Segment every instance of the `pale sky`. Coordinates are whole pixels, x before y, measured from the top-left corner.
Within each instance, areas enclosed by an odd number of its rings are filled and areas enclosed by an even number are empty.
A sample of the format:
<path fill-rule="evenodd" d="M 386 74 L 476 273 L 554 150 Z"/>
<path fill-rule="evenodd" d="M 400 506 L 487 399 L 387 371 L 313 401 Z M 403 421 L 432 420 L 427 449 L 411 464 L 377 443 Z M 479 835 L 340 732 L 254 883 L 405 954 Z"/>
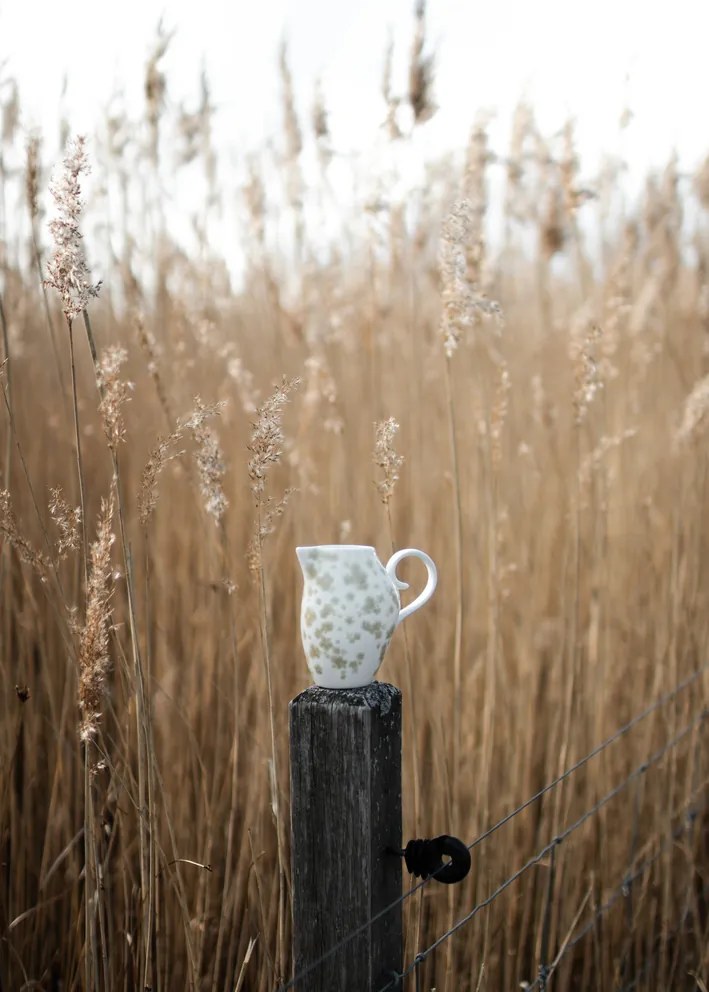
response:
<path fill-rule="evenodd" d="M 490 136 L 492 151 L 506 154 L 513 108 L 522 97 L 532 106 L 543 134 L 551 138 L 572 116 L 581 163 L 580 182 L 591 186 L 605 155 L 622 156 L 628 167 L 619 193 L 625 200 L 639 196 L 648 170 L 663 168 L 676 148 L 680 173 L 689 176 L 709 152 L 706 103 L 709 92 L 709 5 L 698 0 L 600 0 L 588 6 L 569 0 L 493 0 L 475 3 L 459 0 L 427 0 L 428 46 L 437 53 L 434 96 L 440 110 L 405 143 L 389 143 L 384 132 L 385 108 L 380 92 L 384 53 L 390 36 L 394 39 L 394 91 L 405 96 L 415 0 L 108 0 L 0 0 L 0 81 L 13 76 L 20 85 L 23 129 L 42 128 L 44 163 L 57 165 L 62 155 L 58 144 L 60 119 L 66 116 L 71 134 L 95 135 L 112 97 L 117 93 L 132 120 L 144 115 L 144 66 L 154 47 L 158 21 L 175 34 L 161 67 L 167 76 L 168 112 L 184 101 L 196 107 L 201 67 L 206 65 L 215 106 L 214 139 L 221 154 L 220 186 L 232 194 L 245 179 L 245 156 L 282 135 L 278 49 L 286 37 L 301 121 L 310 112 L 316 79 L 320 79 L 329 115 L 335 155 L 329 174 L 331 201 L 313 216 L 319 242 L 340 238 L 341 226 L 358 222 L 348 206 L 363 199 L 405 200 L 409 190 L 425 181 L 424 162 L 448 150 L 462 151 L 479 112 L 491 111 Z M 187 248 L 193 244 L 192 217 L 204 202 L 199 183 L 183 170 L 174 180 L 168 175 L 162 195 L 172 235 Z M 233 197 L 210 221 L 210 244 L 223 255 L 234 276 L 243 271 L 243 253 L 234 224 L 241 206 Z M 281 227 L 270 234 L 280 249 L 288 251 Z M 618 126 L 626 107 L 634 114 L 627 129 Z M 495 230 L 499 217 L 493 202 L 489 220 Z"/>
<path fill-rule="evenodd" d="M 280 128 L 276 53 L 282 36 L 288 37 L 301 112 L 309 109 L 314 79 L 321 76 L 337 144 L 356 148 L 371 141 L 383 116 L 379 88 L 383 55 L 389 30 L 395 37 L 399 88 L 404 89 L 412 20 L 411 0 L 121 0 L 0 0 L 0 65 L 21 84 L 25 126 L 42 124 L 50 136 L 57 125 L 59 93 L 65 72 L 69 81 L 66 99 L 72 131 L 91 133 L 113 91 L 123 89 L 128 109 L 141 113 L 143 69 L 160 17 L 177 32 L 164 63 L 172 103 L 196 94 L 201 63 L 206 63 L 218 109 L 218 143 L 240 149 L 257 146 Z M 510 110 L 522 94 L 530 99 L 546 132 L 558 129 L 570 114 L 577 118 L 580 147 L 591 168 L 600 150 L 618 151 L 620 112 L 627 103 L 636 114 L 623 139 L 632 164 L 661 164 L 676 145 L 684 165 L 693 166 L 709 145 L 706 126 L 709 77 L 706 40 L 709 35 L 709 6 L 697 0 L 599 0 L 586 6 L 569 0 L 501 0 L 475 3 L 458 0 L 428 0 L 429 38 L 438 50 L 435 94 L 441 110 L 420 139 L 432 148 L 463 145 L 479 108 L 496 109 L 503 139 L 508 130 Z"/>

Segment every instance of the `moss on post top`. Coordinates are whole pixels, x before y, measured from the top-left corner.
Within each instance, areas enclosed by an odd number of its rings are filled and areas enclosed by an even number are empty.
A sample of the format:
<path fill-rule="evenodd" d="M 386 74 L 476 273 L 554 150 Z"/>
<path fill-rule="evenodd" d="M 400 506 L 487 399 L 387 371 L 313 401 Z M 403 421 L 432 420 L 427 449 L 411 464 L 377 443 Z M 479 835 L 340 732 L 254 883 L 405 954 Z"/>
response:
<path fill-rule="evenodd" d="M 401 692 L 397 687 L 387 683 L 375 681 L 362 687 L 339 689 L 331 689 L 313 685 L 302 692 L 291 701 L 291 707 L 295 705 L 302 706 L 312 705 L 320 707 L 327 706 L 335 707 L 366 708 L 379 711 L 380 715 L 384 716 L 389 713 L 396 700 L 400 700 Z"/>

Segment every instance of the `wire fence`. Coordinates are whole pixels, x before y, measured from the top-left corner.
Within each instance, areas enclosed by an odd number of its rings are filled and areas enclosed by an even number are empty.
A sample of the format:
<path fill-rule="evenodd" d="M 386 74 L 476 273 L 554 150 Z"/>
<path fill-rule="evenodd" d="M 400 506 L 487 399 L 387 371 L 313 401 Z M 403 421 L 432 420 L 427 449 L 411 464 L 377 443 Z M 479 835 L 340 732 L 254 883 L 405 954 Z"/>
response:
<path fill-rule="evenodd" d="M 403 988 L 403 980 L 413 972 L 418 992 L 421 965 L 443 944 L 490 906 L 508 889 L 532 868 L 550 859 L 550 875 L 542 937 L 542 959 L 547 957 L 549 934 L 549 912 L 554 882 L 555 854 L 560 845 L 631 784 L 637 781 L 708 719 L 709 710 L 705 707 L 680 731 L 646 759 L 573 822 L 553 837 L 518 869 L 497 886 L 491 894 L 476 904 L 423 950 L 419 952 L 402 972 L 392 973 L 378 992 L 388 992 Z M 504 826 L 567 780 L 595 758 L 624 737 L 643 721 L 675 699 L 709 671 L 709 662 L 661 696 L 555 778 L 476 837 L 467 847 L 471 851 L 488 839 Z M 672 834 L 659 849 L 630 875 L 625 877 L 617 889 L 578 933 L 567 941 L 550 965 L 543 961 L 537 978 L 528 987 L 529 991 L 546 989 L 546 984 L 560 962 L 594 927 L 622 896 L 624 891 L 650 868 L 677 838 Z M 286 992 L 299 983 L 349 943 L 429 883 L 435 877 L 435 873 L 410 888 L 398 898 L 351 931 L 327 951 L 277 988 L 275 992 Z M 674 831 L 683 834 L 704 810 L 702 806 L 686 813 L 684 823 Z M 706 779 L 691 795 L 691 800 L 709 784 Z"/>
<path fill-rule="evenodd" d="M 402 980 L 422 964 L 435 950 L 488 907 L 513 884 L 529 871 L 532 867 L 545 861 L 570 836 L 613 799 L 627 788 L 629 784 L 645 773 L 656 764 L 671 750 L 690 735 L 693 730 L 709 716 L 709 710 L 703 709 L 684 729 L 672 738 L 649 758 L 633 770 L 626 778 L 607 793 L 573 823 L 555 836 L 520 868 L 506 879 L 485 899 L 478 903 L 466 914 L 455 922 L 451 927 L 417 955 L 405 970 L 391 979 L 379 992 L 388 992 L 399 987 Z"/>
<path fill-rule="evenodd" d="M 546 989 L 547 984 L 563 959 L 586 937 L 594 930 L 604 916 L 623 898 L 628 898 L 631 886 L 648 872 L 651 867 L 685 834 L 693 828 L 699 815 L 706 809 L 706 804 L 701 804 L 686 811 L 681 822 L 659 846 L 653 854 L 645 859 L 629 874 L 625 875 L 620 883 L 602 905 L 598 908 L 584 925 L 565 941 L 551 964 L 541 963 L 537 978 L 531 983 L 525 985 L 526 992 L 533 992 Z M 705 779 L 699 788 L 692 793 L 689 800 L 693 800 L 709 785 L 709 779 Z"/>
<path fill-rule="evenodd" d="M 658 958 L 666 948 L 670 940 L 682 935 L 685 931 L 685 926 L 690 915 L 691 899 L 693 892 L 694 872 L 691 868 L 685 895 L 685 907 L 675 928 L 656 935 L 654 949 L 647 955 L 642 963 L 633 968 L 634 975 L 617 992 L 632 992 L 645 978 L 649 976 Z M 678 836 L 673 836 L 671 841 L 665 841 L 665 850 L 676 843 L 681 835 L 694 831 L 696 837 L 700 817 L 709 810 L 709 805 L 705 803 L 688 811 L 683 824 L 676 828 L 675 832 Z M 621 981 L 626 976 L 626 970 L 621 973 Z M 696 795 L 698 790 L 694 790 L 693 795 Z M 631 891 L 629 887 L 628 896 Z M 697 982 L 697 987 L 701 987 Z"/>

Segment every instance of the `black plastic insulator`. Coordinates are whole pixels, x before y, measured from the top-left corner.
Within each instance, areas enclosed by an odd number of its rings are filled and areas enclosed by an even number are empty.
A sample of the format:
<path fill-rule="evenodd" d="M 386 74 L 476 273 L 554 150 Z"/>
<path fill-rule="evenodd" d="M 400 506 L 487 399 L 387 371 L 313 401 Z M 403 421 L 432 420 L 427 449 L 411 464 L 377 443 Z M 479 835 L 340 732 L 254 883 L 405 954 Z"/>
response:
<path fill-rule="evenodd" d="M 470 851 L 462 841 L 449 835 L 442 835 L 432 839 L 414 839 L 409 841 L 404 850 L 393 852 L 403 856 L 409 873 L 424 880 L 430 877 L 445 884 L 454 884 L 465 878 L 470 871 L 471 863 Z M 447 863 L 442 860 L 446 855 L 451 859 Z"/>

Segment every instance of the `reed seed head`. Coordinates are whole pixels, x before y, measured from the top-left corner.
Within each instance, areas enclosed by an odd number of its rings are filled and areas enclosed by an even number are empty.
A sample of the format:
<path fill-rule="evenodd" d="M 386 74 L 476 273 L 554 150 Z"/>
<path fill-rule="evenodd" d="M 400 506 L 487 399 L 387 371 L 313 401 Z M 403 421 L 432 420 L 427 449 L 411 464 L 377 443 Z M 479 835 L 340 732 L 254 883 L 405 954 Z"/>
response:
<path fill-rule="evenodd" d="M 48 267 L 47 285 L 53 288 L 60 294 L 66 319 L 69 324 L 87 308 L 90 298 L 98 296 L 101 283 L 93 284 L 86 260 L 79 222 L 83 207 L 81 193 L 80 176 L 90 172 L 84 137 L 79 135 L 69 145 L 61 173 L 49 186 L 59 215 L 49 225 L 54 244 Z"/>
<path fill-rule="evenodd" d="M 293 160 L 297 159 L 301 152 L 303 147 L 301 131 L 295 106 L 295 100 L 292 76 L 288 60 L 288 49 L 287 44 L 284 40 L 280 47 L 279 58 L 279 67 L 281 79 L 285 137 L 288 159 Z"/>
<path fill-rule="evenodd" d="M 498 365 L 497 377 L 494 400 L 491 412 L 490 427 L 491 458 L 493 467 L 496 471 L 500 468 L 502 461 L 502 433 L 507 419 L 509 406 L 510 384 L 509 368 L 503 358 Z"/>
<path fill-rule="evenodd" d="M 700 437 L 706 430 L 709 420 L 709 374 L 697 382 L 686 398 L 684 405 L 682 420 L 675 436 L 675 442 L 679 445 L 686 445 Z"/>
<path fill-rule="evenodd" d="M 257 512 L 255 526 L 247 555 L 248 568 L 255 573 L 262 566 L 262 548 L 264 539 L 275 530 L 276 520 L 281 517 L 295 489 L 287 488 L 279 501 L 266 494 L 267 475 L 272 466 L 279 463 L 284 452 L 285 438 L 282 425 L 284 410 L 292 392 L 300 386 L 300 378 L 289 379 L 284 376 L 272 394 L 257 411 L 257 419 L 253 425 L 251 439 L 248 448 L 251 454 L 248 464 L 248 472 Z"/>
<path fill-rule="evenodd" d="M 464 198 L 455 202 L 442 226 L 439 250 L 439 267 L 441 286 L 442 310 L 440 321 L 440 329 L 446 356 L 450 359 L 457 349 L 464 330 L 475 325 L 482 317 L 492 317 L 499 323 L 503 320 L 500 304 L 488 298 L 480 289 L 479 285 L 471 281 L 473 274 L 470 263 L 470 246 L 479 243 L 479 209 L 470 199 Z M 479 279 L 482 261 L 478 259 L 474 275 Z"/>
<path fill-rule="evenodd" d="M 0 493 L 0 535 L 18 554 L 21 561 L 31 566 L 44 579 L 49 571 L 49 563 L 46 557 L 35 549 L 31 544 L 19 531 L 11 502 L 10 491 L 3 489 Z"/>
<path fill-rule="evenodd" d="M 50 488 L 50 497 L 49 508 L 51 516 L 59 534 L 56 544 L 57 559 L 62 560 L 66 558 L 70 552 L 78 550 L 80 546 L 82 513 L 80 507 L 71 508 L 66 501 L 60 487 Z"/>
<path fill-rule="evenodd" d="M 284 376 L 281 382 L 270 396 L 257 411 L 257 418 L 253 425 L 251 439 L 248 448 L 251 454 L 248 464 L 248 472 L 251 484 L 251 489 L 257 503 L 263 502 L 264 497 L 267 474 L 272 465 L 279 463 L 284 449 L 285 438 L 282 426 L 284 410 L 292 392 L 300 385 L 300 378 L 288 379 Z"/>
<path fill-rule="evenodd" d="M 25 189 L 28 208 L 33 221 L 39 215 L 38 195 L 41 167 L 40 154 L 41 140 L 38 134 L 34 133 L 28 139 L 26 149 Z"/>
<path fill-rule="evenodd" d="M 120 369 L 127 359 L 127 352 L 123 347 L 109 346 L 100 358 L 97 370 L 97 380 L 102 392 L 102 398 L 99 407 L 107 440 L 110 448 L 114 451 L 118 444 L 126 440 L 126 434 L 122 408 L 129 399 L 134 384 L 119 379 Z"/>
<path fill-rule="evenodd" d="M 210 417 L 218 416 L 224 404 L 217 404 L 212 407 L 205 405 L 198 396 L 195 401 L 196 407 L 194 412 L 184 425 L 191 433 L 197 445 L 196 459 L 200 489 L 204 502 L 205 511 L 218 523 L 229 504 L 223 490 L 222 481 L 226 469 L 220 444 L 215 431 L 207 422 Z"/>
<path fill-rule="evenodd" d="M 425 21 L 425 0 L 417 0 L 415 11 L 415 25 L 409 67 L 409 102 L 413 111 L 415 124 L 422 123 L 430 119 L 435 113 L 437 108 L 432 96 L 432 92 L 434 72 L 434 59 L 432 55 L 424 55 L 424 50 L 426 38 Z"/>
<path fill-rule="evenodd" d="M 399 478 L 399 471 L 405 459 L 394 450 L 394 440 L 399 430 L 399 424 L 392 416 L 385 420 L 375 424 L 375 442 L 373 459 L 375 464 L 381 471 L 381 478 L 375 482 L 381 501 L 386 505 L 392 497 L 395 486 Z"/>
<path fill-rule="evenodd" d="M 79 681 L 78 694 L 81 716 L 79 732 L 82 741 L 90 741 L 96 736 L 101 715 L 105 678 L 109 663 L 109 639 L 111 616 L 111 551 L 114 540 L 112 529 L 114 504 L 112 499 L 102 501 L 96 540 L 91 546 L 85 624 L 79 635 Z"/>
<path fill-rule="evenodd" d="M 575 379 L 574 397 L 573 399 L 577 425 L 583 422 L 594 400 L 603 387 L 603 380 L 597 354 L 597 346 L 602 334 L 601 328 L 593 322 L 586 324 L 582 315 L 578 322 L 578 326 L 571 331 L 570 356 L 574 365 Z"/>
<path fill-rule="evenodd" d="M 178 452 L 171 452 L 172 446 L 183 437 L 183 428 L 179 427 L 168 435 L 159 438 L 151 453 L 143 471 L 141 488 L 138 497 L 139 518 L 142 526 L 146 525 L 156 506 L 159 497 L 158 482 L 161 473 L 169 460 L 177 456 Z"/>

